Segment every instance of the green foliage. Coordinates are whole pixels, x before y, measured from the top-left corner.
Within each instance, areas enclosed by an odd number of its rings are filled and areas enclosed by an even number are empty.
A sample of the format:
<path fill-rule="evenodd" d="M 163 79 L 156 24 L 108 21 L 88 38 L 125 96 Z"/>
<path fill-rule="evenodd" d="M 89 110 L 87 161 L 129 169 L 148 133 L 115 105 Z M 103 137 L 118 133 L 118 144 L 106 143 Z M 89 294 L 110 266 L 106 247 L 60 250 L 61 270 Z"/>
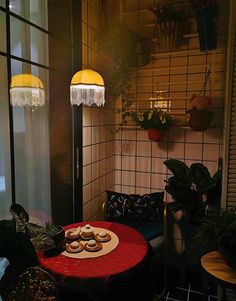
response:
<path fill-rule="evenodd" d="M 134 45 L 136 37 L 128 28 L 121 24 L 109 26 L 108 30 L 99 35 L 97 40 L 100 53 L 101 53 L 99 57 L 100 61 L 100 68 L 105 82 L 107 94 L 115 99 L 124 93 L 129 89 L 132 71 L 132 67 L 134 66 Z"/>
<path fill-rule="evenodd" d="M 40 226 L 36 224 L 32 223 L 29 222 L 29 216 L 28 214 L 22 206 L 18 204 L 12 204 L 10 210 L 11 213 L 16 223 L 17 227 L 17 231 L 22 232 L 28 234 L 29 238 L 32 238 L 39 234 L 43 232 L 43 227 Z"/>
<path fill-rule="evenodd" d="M 15 204 L 11 205 L 10 211 L 16 223 L 18 232 L 22 232 L 28 235 L 31 240 L 32 244 L 34 245 L 35 249 L 42 249 L 55 247 L 55 243 L 52 239 L 52 237 L 60 231 L 61 231 L 62 227 L 48 222 L 46 223 L 45 227 L 40 226 L 36 224 L 32 223 L 29 222 L 29 216 L 28 214 L 22 206 L 18 204 Z"/>
<path fill-rule="evenodd" d="M 34 237 L 31 241 L 33 245 L 36 250 L 42 250 L 51 248 L 55 247 L 55 244 L 51 237 L 49 236 L 44 232 L 43 232 Z"/>
<path fill-rule="evenodd" d="M 166 111 L 158 110 L 151 110 L 150 108 L 150 110 L 134 112 L 130 113 L 132 118 L 141 128 L 146 129 L 152 128 L 158 130 L 168 130 L 173 124 L 173 119 Z"/>
<path fill-rule="evenodd" d="M 44 233 L 50 237 L 52 237 L 60 231 L 61 231 L 61 227 L 52 223 L 48 222 L 47 222 L 44 229 Z"/>
<path fill-rule="evenodd" d="M 210 214 L 206 217 L 205 217 L 200 226 L 196 237 L 201 243 L 206 244 L 210 244 L 216 248 L 219 243 L 223 243 L 229 249 L 235 248 L 236 244 L 236 211 L 234 210 L 226 211 L 222 209 L 217 212 Z"/>
<path fill-rule="evenodd" d="M 180 210 L 178 209 L 186 210 L 191 216 L 195 218 L 203 215 L 209 211 L 214 210 L 220 206 L 221 184 L 222 175 L 221 164 L 220 160 L 219 168 L 212 178 L 207 168 L 203 164 L 199 163 L 194 163 L 189 167 L 183 162 L 179 160 L 173 159 L 169 159 L 164 162 L 165 166 L 174 174 L 166 182 L 165 190 L 172 196 L 173 202 L 169 206 L 175 211 Z"/>

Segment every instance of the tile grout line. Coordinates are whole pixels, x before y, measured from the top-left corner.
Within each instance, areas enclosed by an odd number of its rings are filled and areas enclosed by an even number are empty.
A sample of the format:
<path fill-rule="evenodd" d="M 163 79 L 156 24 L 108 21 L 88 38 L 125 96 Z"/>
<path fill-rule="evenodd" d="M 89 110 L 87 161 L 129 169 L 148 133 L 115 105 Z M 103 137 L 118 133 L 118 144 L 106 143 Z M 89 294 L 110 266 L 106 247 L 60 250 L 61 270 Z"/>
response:
<path fill-rule="evenodd" d="M 188 291 L 187 300 L 185 301 L 189 301 L 189 298 L 191 290 L 191 285 L 190 283 L 188 287 Z"/>

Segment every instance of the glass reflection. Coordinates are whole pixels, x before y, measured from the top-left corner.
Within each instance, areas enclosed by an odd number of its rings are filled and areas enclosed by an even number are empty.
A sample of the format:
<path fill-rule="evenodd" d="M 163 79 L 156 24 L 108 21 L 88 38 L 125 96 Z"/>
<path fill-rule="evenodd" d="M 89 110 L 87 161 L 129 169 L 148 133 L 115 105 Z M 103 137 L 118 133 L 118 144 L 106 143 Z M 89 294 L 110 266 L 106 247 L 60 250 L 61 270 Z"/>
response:
<path fill-rule="evenodd" d="M 4 219 L 9 217 L 9 210 L 11 203 L 11 185 L 10 162 L 10 150 L 9 127 L 9 119 L 8 100 L 7 68 L 6 59 L 0 55 L 0 68 L 1 72 L 0 83 L 0 92 L 1 90 L 0 97 L 0 220 Z"/>
<path fill-rule="evenodd" d="M 15 56 L 20 57 L 44 65 L 48 65 L 47 47 L 48 43 L 48 39 L 47 34 L 11 16 L 11 54 Z"/>
<path fill-rule="evenodd" d="M 32 221 L 43 224 L 50 219 L 51 210 L 50 203 L 50 189 L 49 158 L 49 153 L 48 104 L 46 101 L 45 105 L 35 110 L 28 106 L 13 106 L 13 113 L 14 135 L 15 166 L 16 184 L 16 202 L 21 204 L 29 213 Z M 48 72 L 47 70 L 12 60 L 12 75 L 23 73 L 30 73 L 38 77 L 42 81 L 47 94 L 47 84 Z"/>
<path fill-rule="evenodd" d="M 16 14 L 41 27 L 47 30 L 48 27 L 47 22 L 47 0 L 10 0 L 10 2 L 9 6 L 10 10 Z"/>
<path fill-rule="evenodd" d="M 5 52 L 6 52 L 6 24 L 5 13 L 4 13 L 0 11 L 0 51 Z"/>

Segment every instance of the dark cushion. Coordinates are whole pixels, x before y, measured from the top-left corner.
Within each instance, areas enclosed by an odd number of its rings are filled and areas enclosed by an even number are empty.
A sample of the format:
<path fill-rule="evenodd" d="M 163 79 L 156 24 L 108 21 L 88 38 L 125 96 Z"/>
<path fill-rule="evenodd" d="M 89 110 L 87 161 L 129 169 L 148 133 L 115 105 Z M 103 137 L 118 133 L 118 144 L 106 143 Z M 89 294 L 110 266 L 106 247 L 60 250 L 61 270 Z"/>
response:
<path fill-rule="evenodd" d="M 135 229 L 142 234 L 147 241 L 149 241 L 163 234 L 164 226 L 162 222 L 140 222 L 131 220 L 123 219 L 119 219 L 121 220 L 117 220 L 117 222 L 131 227 Z"/>
<path fill-rule="evenodd" d="M 163 217 L 163 213 L 165 204 L 163 200 L 164 192 L 157 192 L 140 196 L 141 195 L 133 194 L 127 195 L 127 194 L 110 191 L 106 191 L 107 195 L 107 218 L 115 220 L 121 219 L 125 219 L 137 221 L 160 221 Z"/>

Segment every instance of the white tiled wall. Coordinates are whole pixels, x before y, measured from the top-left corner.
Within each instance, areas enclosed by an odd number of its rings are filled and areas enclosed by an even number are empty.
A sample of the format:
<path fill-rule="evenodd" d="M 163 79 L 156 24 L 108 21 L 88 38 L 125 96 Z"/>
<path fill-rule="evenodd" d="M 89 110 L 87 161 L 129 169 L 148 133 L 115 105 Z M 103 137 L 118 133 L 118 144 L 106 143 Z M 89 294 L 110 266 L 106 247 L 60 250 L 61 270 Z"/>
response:
<path fill-rule="evenodd" d="M 216 171 L 218 159 L 222 154 L 222 148 L 224 97 L 224 89 L 226 42 L 227 10 L 227 5 L 226 1 L 220 1 L 220 10 L 218 32 L 218 47 L 215 51 L 201 52 L 199 48 L 198 36 L 196 34 L 189 38 L 183 38 L 180 47 L 174 51 L 168 52 L 159 52 L 153 47 L 153 56 L 149 64 L 137 69 L 133 79 L 131 91 L 137 100 L 135 105 L 137 109 L 148 108 L 150 104 L 149 99 L 157 88 L 157 83 L 162 84 L 168 89 L 171 100 L 171 112 L 176 120 L 176 124 L 165 136 L 162 142 L 149 141 L 145 130 L 135 129 L 131 127 L 126 129 L 116 136 L 116 165 L 115 176 L 116 190 L 127 193 L 148 193 L 154 191 L 164 190 L 166 180 L 169 176 L 163 163 L 166 159 L 171 158 L 182 160 L 186 163 L 201 162 L 207 166 L 212 174 Z M 206 73 L 211 64 L 211 93 L 214 98 L 213 109 L 214 115 L 211 128 L 203 132 L 194 132 L 189 128 L 185 113 L 188 106 L 188 101 L 193 93 L 199 93 L 203 86 Z M 123 11 L 140 9 L 139 14 L 125 13 L 123 17 L 124 23 L 128 25 L 134 30 L 138 31 L 141 36 L 155 37 L 152 27 L 147 28 L 146 24 L 154 23 L 153 15 L 149 11 L 141 8 L 155 7 L 154 1 L 124 0 Z M 195 18 L 190 18 L 185 34 L 197 32 Z M 174 3 L 179 1 L 171 1 Z"/>
<path fill-rule="evenodd" d="M 227 1 L 220 0 L 220 11 L 218 31 L 218 48 L 207 53 L 199 51 L 199 46 L 195 19 L 191 18 L 186 26 L 186 34 L 195 34 L 188 38 L 183 38 L 180 46 L 176 51 L 166 52 L 159 52 L 154 44 L 152 51 L 153 55 L 149 64 L 137 69 L 132 80 L 131 90 L 136 100 L 136 108 L 146 108 L 150 105 L 147 100 L 152 96 L 157 87 L 157 83 L 165 85 L 168 89 L 171 100 L 171 113 L 176 117 L 176 125 L 169 130 L 162 142 L 152 142 L 148 140 L 146 131 L 133 127 L 124 130 L 115 135 L 109 132 L 109 125 L 114 124 L 114 113 L 115 103 L 109 98 L 104 108 L 89 107 L 83 107 L 83 136 L 84 150 L 83 154 L 84 174 L 83 186 L 84 220 L 101 219 L 101 205 L 105 198 L 105 190 L 109 189 L 121 192 L 142 194 L 151 192 L 164 190 L 165 182 L 169 175 L 163 163 L 167 158 L 174 158 L 182 160 L 189 164 L 196 162 L 202 162 L 208 167 L 211 173 L 216 172 L 218 159 L 222 154 L 222 148 L 224 97 L 225 60 L 226 52 Z M 214 116 L 211 128 L 203 132 L 194 132 L 188 127 L 185 112 L 188 106 L 189 99 L 193 93 L 199 93 L 203 85 L 206 73 L 211 64 L 211 92 L 214 98 L 213 110 Z M 96 69 L 97 50 L 94 38 L 99 27 L 100 14 L 99 0 L 83 0 L 83 65 L 89 64 Z M 154 27 L 144 25 L 154 23 L 154 18 L 150 11 L 143 9 L 138 14 L 128 13 L 123 15 L 123 21 L 142 36 L 154 37 Z M 125 0 L 123 4 L 123 10 L 153 7 L 157 1 L 151 0 Z M 113 18 L 119 1 L 109 0 L 108 5 L 108 20 Z M 179 2 L 173 0 L 172 3 Z"/>
<path fill-rule="evenodd" d="M 98 107 L 83 107 L 83 193 L 83 220 L 97 220 L 101 219 L 101 211 L 102 203 L 105 199 L 105 189 L 114 189 L 115 177 L 114 179 L 115 161 L 115 151 L 114 136 L 109 131 L 108 124 L 114 123 L 114 116 L 111 103 L 106 103 L 104 108 Z M 92 67 L 99 72 L 96 65 L 98 51 L 96 43 L 96 38 L 99 28 L 99 21 L 101 21 L 101 1 L 97 0 L 82 0 L 82 35 L 83 65 Z M 108 11 L 113 10 L 110 4 L 111 1 L 108 1 Z"/>

